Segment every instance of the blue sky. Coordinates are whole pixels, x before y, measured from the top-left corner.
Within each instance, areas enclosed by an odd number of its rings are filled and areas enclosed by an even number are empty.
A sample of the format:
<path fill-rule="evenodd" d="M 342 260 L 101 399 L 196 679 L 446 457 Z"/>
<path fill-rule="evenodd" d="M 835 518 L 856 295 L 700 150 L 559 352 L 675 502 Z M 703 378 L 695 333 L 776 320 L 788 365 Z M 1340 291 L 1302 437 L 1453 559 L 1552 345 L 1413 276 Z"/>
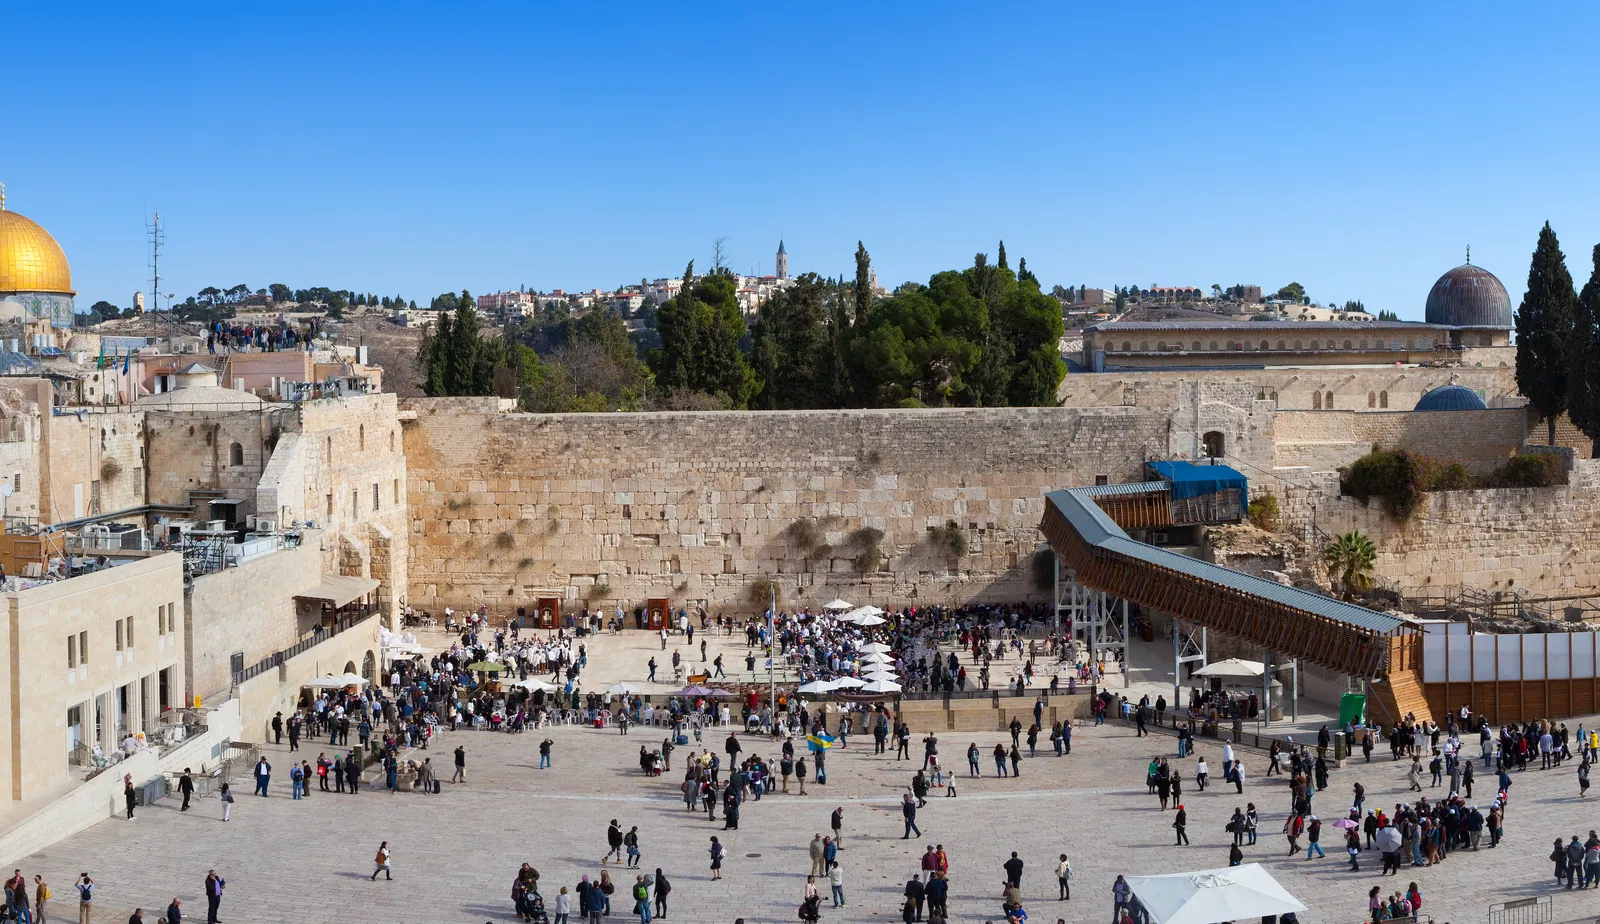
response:
<path fill-rule="evenodd" d="M 1519 298 L 1539 225 L 1551 220 L 1581 286 L 1600 232 L 1599 8 L 1591 4 L 1076 4 L 784 4 L 220 5 L 11 5 L 5 14 L 11 58 L 0 92 L 0 172 L 12 208 L 46 225 L 68 251 L 82 305 L 149 289 L 145 219 L 158 206 L 168 230 L 163 289 L 183 297 L 207 285 L 323 285 L 424 299 L 445 289 L 604 288 L 708 264 L 713 239 L 724 235 L 735 269 L 771 271 L 778 236 L 786 238 L 792 271 L 849 272 L 856 239 L 864 240 L 886 285 L 965 265 L 1000 239 L 1049 285 L 1303 283 L 1314 300 L 1353 298 L 1418 319 L 1431 282 L 1471 250 Z"/>

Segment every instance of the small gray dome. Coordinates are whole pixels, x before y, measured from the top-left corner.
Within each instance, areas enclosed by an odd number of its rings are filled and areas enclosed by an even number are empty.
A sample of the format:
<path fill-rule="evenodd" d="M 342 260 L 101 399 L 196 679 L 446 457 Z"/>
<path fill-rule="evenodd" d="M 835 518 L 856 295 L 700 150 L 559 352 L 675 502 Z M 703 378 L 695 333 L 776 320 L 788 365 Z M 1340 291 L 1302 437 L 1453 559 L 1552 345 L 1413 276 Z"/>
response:
<path fill-rule="evenodd" d="M 1425 310 L 1426 323 L 1458 327 L 1509 329 L 1513 326 L 1511 301 L 1503 285 L 1495 275 L 1479 266 L 1464 264 L 1447 272 L 1436 281 L 1427 298 Z"/>
<path fill-rule="evenodd" d="M 1471 389 L 1462 385 L 1450 384 L 1433 389 L 1425 393 L 1413 409 L 1420 411 L 1483 410 L 1487 409 L 1486 403 Z"/>

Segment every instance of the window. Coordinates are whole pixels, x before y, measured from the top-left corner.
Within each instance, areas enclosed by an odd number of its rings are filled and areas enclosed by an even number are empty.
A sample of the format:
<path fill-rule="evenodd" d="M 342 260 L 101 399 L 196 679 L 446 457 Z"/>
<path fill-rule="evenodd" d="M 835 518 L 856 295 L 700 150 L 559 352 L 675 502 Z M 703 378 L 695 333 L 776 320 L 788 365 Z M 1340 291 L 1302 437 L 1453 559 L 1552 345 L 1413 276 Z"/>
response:
<path fill-rule="evenodd" d="M 333 508 L 334 504 L 333 499 L 333 495 L 330 491 L 326 496 L 326 517 L 331 519 L 333 512 Z"/>
<path fill-rule="evenodd" d="M 1489 347 L 1493 345 L 1493 339 L 1491 334 L 1484 333 L 1480 337 L 1480 345 L 1484 347 Z"/>
<path fill-rule="evenodd" d="M 1348 339 L 1344 341 L 1343 346 L 1344 349 L 1348 350 L 1352 349 L 1352 341 Z"/>
<path fill-rule="evenodd" d="M 333 461 L 332 442 L 331 436 L 326 438 L 325 445 L 325 460 L 327 464 L 331 465 Z"/>
<path fill-rule="evenodd" d="M 364 451 L 365 449 L 365 445 L 364 424 L 360 424 L 358 430 L 358 446 L 359 450 Z"/>
<path fill-rule="evenodd" d="M 1276 406 L 1279 399 L 1278 393 L 1275 390 L 1270 393 L 1270 399 Z"/>
<path fill-rule="evenodd" d="M 1312 340 L 1310 343 L 1310 350 L 1317 350 L 1319 347 L 1319 340 Z"/>
<path fill-rule="evenodd" d="M 358 517 L 359 491 L 352 488 L 351 495 L 350 514 L 352 518 Z"/>
<path fill-rule="evenodd" d="M 77 667 L 77 653 L 76 636 L 70 634 L 67 639 L 67 665 L 69 669 Z"/>
<path fill-rule="evenodd" d="M 1330 410 L 1334 409 L 1334 392 L 1328 391 L 1325 396 L 1324 401 L 1324 408 Z"/>
<path fill-rule="evenodd" d="M 392 429 L 389 434 L 389 451 L 392 452 L 395 450 L 395 434 Z"/>
<path fill-rule="evenodd" d="M 22 472 L 18 472 L 14 474 L 12 482 L 13 494 L 17 493 L 21 491 L 22 485 Z"/>
<path fill-rule="evenodd" d="M 1423 350 L 1431 349 L 1431 340 L 1424 338 L 1419 341 L 1419 348 Z"/>
<path fill-rule="evenodd" d="M 244 464 L 244 451 L 241 443 L 237 442 L 232 442 L 229 448 L 229 464 L 233 467 L 242 467 Z"/>
<path fill-rule="evenodd" d="M 1302 349 L 1302 341 L 1296 339 L 1293 343 L 1293 347 L 1296 351 Z"/>
<path fill-rule="evenodd" d="M 1200 351 L 1202 348 L 1200 341 L 1194 341 L 1192 345 L 1193 351 Z"/>
<path fill-rule="evenodd" d="M 1167 343 L 1164 341 L 1159 341 L 1157 347 L 1158 351 L 1163 352 L 1167 352 Z"/>
<path fill-rule="evenodd" d="M 121 652 L 124 648 L 124 624 L 122 619 L 117 619 L 115 626 L 115 650 Z"/>
<path fill-rule="evenodd" d="M 1100 486 L 1109 485 L 1109 475 L 1103 474 L 1099 474 L 1095 476 L 1095 485 Z"/>
<path fill-rule="evenodd" d="M 1277 344 L 1277 350 L 1286 350 L 1286 340 L 1279 340 Z"/>
<path fill-rule="evenodd" d="M 134 617 L 130 616 L 126 618 L 126 642 L 129 649 L 134 648 Z"/>
<path fill-rule="evenodd" d="M 78 634 L 78 659 L 80 665 L 85 665 L 89 662 L 88 639 L 88 633 L 84 631 Z"/>
<path fill-rule="evenodd" d="M 1209 341 L 1209 349 L 1213 351 L 1218 350 L 1218 341 Z"/>
<path fill-rule="evenodd" d="M 1269 343 L 1265 340 L 1261 340 L 1259 348 L 1260 350 L 1265 351 L 1269 349 Z"/>
<path fill-rule="evenodd" d="M 1124 352 L 1131 352 L 1131 343 L 1128 341 L 1123 341 L 1121 350 Z"/>
<path fill-rule="evenodd" d="M 1387 391 L 1385 390 L 1379 392 L 1379 404 L 1380 408 L 1389 408 Z"/>
<path fill-rule="evenodd" d="M 1368 341 L 1365 339 L 1361 339 L 1359 342 L 1359 348 L 1363 350 L 1368 349 Z"/>
<path fill-rule="evenodd" d="M 91 481 L 89 514 L 93 515 L 101 513 L 100 502 L 100 491 L 101 483 L 99 479 Z"/>
<path fill-rule="evenodd" d="M 400 480 L 397 478 L 393 480 L 393 502 L 396 506 L 400 504 Z"/>
<path fill-rule="evenodd" d="M 1376 408 L 1376 393 L 1372 391 L 1369 391 L 1368 396 L 1368 405 L 1369 409 Z"/>
<path fill-rule="evenodd" d="M 1312 396 L 1312 410 L 1322 410 L 1322 401 L 1321 392 L 1314 390 Z"/>
<path fill-rule="evenodd" d="M 1209 458 L 1222 458 L 1225 454 L 1225 435 L 1219 431 L 1209 431 L 1203 435 L 1204 455 Z"/>
<path fill-rule="evenodd" d="M 1140 343 L 1139 350 L 1142 352 L 1149 352 L 1149 341 L 1141 341 Z"/>
<path fill-rule="evenodd" d="M 375 482 L 372 486 L 372 509 L 377 512 L 380 508 L 380 504 L 379 485 Z"/>

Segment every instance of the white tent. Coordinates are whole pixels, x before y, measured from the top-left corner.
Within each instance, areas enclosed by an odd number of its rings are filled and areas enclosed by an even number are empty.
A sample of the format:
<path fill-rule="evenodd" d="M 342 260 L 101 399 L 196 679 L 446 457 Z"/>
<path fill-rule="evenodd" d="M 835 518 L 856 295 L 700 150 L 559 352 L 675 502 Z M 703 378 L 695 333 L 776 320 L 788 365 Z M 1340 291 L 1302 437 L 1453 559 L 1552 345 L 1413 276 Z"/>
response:
<path fill-rule="evenodd" d="M 886 679 L 877 679 L 869 682 L 860 687 L 861 691 L 865 693 L 890 693 L 901 692 L 902 688 L 900 684 Z"/>
<path fill-rule="evenodd" d="M 831 681 L 827 681 L 836 689 L 850 689 L 859 688 L 865 686 L 865 681 L 852 677 L 844 677 Z"/>
<path fill-rule="evenodd" d="M 887 620 L 880 616 L 871 614 L 867 614 L 862 616 L 855 621 L 857 625 L 865 627 L 873 627 L 885 624 Z"/>
<path fill-rule="evenodd" d="M 844 621 L 860 624 L 861 620 L 867 617 L 880 617 L 884 612 L 880 609 L 870 605 L 866 605 L 849 611 L 838 617 Z"/>
<path fill-rule="evenodd" d="M 886 644 L 873 642 L 862 646 L 858 649 L 863 655 L 882 654 L 887 654 L 893 651 L 892 647 Z"/>
<path fill-rule="evenodd" d="M 823 610 L 831 612 L 846 611 L 853 609 L 853 604 L 837 598 L 821 607 Z"/>
<path fill-rule="evenodd" d="M 837 682 L 829 680 L 814 680 L 801 685 L 796 692 L 804 694 L 819 694 L 831 692 L 837 687 Z"/>
<path fill-rule="evenodd" d="M 893 663 L 893 658 L 886 653 L 878 652 L 869 653 L 862 657 L 861 662 L 867 664 L 888 664 Z"/>
<path fill-rule="evenodd" d="M 1235 867 L 1153 876 L 1126 876 L 1126 882 L 1155 924 L 1219 924 L 1307 910 L 1305 906 L 1280 885 L 1265 868 L 1255 862 Z"/>
<path fill-rule="evenodd" d="M 1261 677 L 1265 669 L 1263 662 L 1234 658 L 1230 658 L 1208 664 L 1194 671 L 1194 676 L 1233 678 L 1256 678 Z"/>

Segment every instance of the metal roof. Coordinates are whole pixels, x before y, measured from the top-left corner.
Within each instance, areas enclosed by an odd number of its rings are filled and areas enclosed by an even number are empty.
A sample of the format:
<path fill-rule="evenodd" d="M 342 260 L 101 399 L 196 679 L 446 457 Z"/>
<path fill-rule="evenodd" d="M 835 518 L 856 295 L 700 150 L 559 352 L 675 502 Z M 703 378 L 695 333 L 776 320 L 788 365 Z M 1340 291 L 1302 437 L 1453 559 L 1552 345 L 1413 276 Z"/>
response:
<path fill-rule="evenodd" d="M 1102 322 L 1085 327 L 1084 331 L 1164 331 L 1197 330 L 1235 331 L 1250 330 L 1301 330 L 1311 332 L 1326 330 L 1356 330 L 1367 331 L 1395 329 L 1427 330 L 1442 327 L 1437 324 L 1408 321 L 1365 322 L 1361 321 L 1219 321 L 1200 320 L 1196 321 L 1122 322 Z"/>
<path fill-rule="evenodd" d="M 1450 270 L 1438 279 L 1428 294 L 1425 307 L 1425 316 L 1428 322 L 1459 327 L 1509 329 L 1513 327 L 1512 305 L 1508 293 L 1499 279 L 1487 270 L 1469 263 Z"/>
<path fill-rule="evenodd" d="M 1158 480 L 1154 481 L 1101 485 L 1073 489 L 1083 496 L 1092 497 L 1119 496 L 1133 495 L 1166 491 L 1170 490 L 1170 486 L 1164 481 Z"/>
<path fill-rule="evenodd" d="M 1386 634 L 1408 623 L 1405 619 L 1278 583 L 1133 540 L 1081 489 L 1050 492 L 1047 497 L 1085 541 L 1091 545 L 1156 566 L 1358 628 Z"/>

